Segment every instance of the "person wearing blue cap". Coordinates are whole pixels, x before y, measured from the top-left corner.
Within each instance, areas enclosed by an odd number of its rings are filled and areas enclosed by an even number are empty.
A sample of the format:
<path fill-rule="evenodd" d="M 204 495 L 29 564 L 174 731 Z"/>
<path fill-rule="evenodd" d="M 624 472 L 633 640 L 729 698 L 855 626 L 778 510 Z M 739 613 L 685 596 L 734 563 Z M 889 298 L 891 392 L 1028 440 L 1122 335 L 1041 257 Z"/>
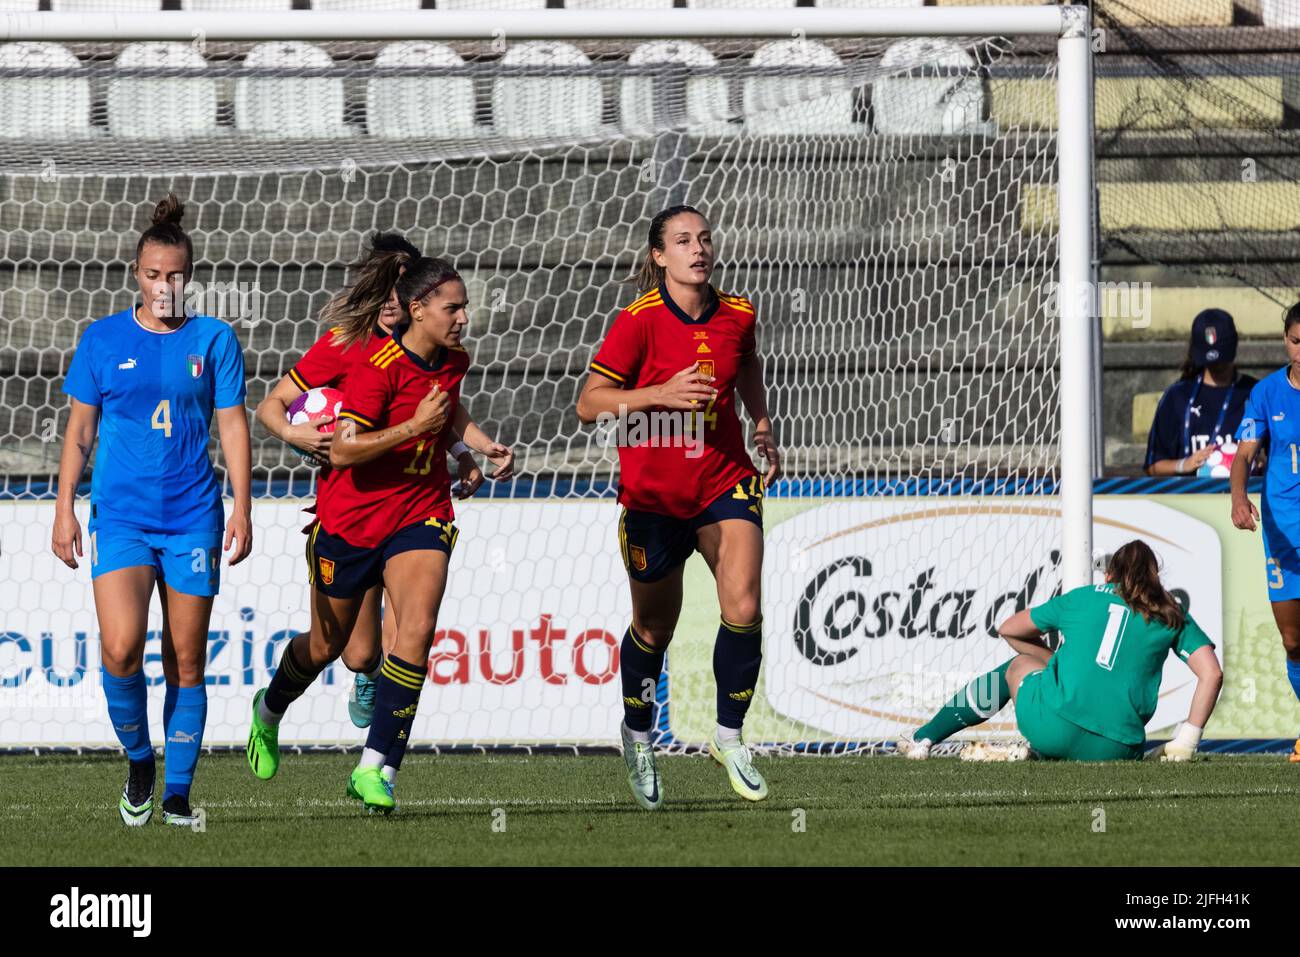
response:
<path fill-rule="evenodd" d="M 1227 477 L 1236 448 L 1235 436 L 1256 378 L 1239 373 L 1235 364 L 1238 336 L 1232 316 L 1224 310 L 1213 308 L 1201 311 L 1193 320 L 1188 353 L 1183 364 L 1180 379 L 1167 388 L 1160 400 L 1149 433 L 1145 466 L 1146 474 L 1156 476 L 1193 475 Z"/>

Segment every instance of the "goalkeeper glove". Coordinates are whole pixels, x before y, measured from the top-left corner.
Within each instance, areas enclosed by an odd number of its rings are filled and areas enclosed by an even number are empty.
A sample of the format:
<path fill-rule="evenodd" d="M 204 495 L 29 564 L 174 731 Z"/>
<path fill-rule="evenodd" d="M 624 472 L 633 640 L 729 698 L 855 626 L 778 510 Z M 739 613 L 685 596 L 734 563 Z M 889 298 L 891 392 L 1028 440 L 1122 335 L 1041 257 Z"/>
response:
<path fill-rule="evenodd" d="M 1155 748 L 1147 757 L 1152 760 L 1169 761 L 1183 761 L 1190 760 L 1197 752 L 1203 729 L 1184 721 L 1173 739 L 1166 743 Z"/>

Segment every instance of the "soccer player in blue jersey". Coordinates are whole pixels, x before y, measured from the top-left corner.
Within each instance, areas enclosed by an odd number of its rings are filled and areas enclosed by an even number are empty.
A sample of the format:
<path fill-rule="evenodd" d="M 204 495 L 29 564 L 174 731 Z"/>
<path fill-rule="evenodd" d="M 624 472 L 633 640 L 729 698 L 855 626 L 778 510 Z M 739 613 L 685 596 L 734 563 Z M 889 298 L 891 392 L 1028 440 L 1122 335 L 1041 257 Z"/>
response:
<path fill-rule="evenodd" d="M 130 761 L 119 810 L 126 825 L 143 826 L 152 816 L 156 769 L 148 722 L 143 656 L 150 599 L 156 583 L 163 615 L 162 658 L 166 689 L 163 713 L 165 740 L 164 822 L 186 826 L 194 821 L 188 796 L 200 751 L 206 715 L 205 661 L 211 607 L 219 585 L 219 558 L 224 548 L 233 566 L 251 551 L 251 457 L 242 350 L 230 326 L 214 318 L 184 313 L 182 289 L 193 273 L 193 246 L 181 225 L 184 207 L 173 194 L 157 205 L 151 224 L 139 237 L 132 270 L 142 296 L 132 307 L 92 323 L 79 341 L 63 386 L 72 403 L 60 465 L 52 548 L 71 569 L 83 554 L 81 527 L 74 513 L 75 492 L 97 436 L 99 447 L 92 483 L 89 544 L 92 583 L 101 636 L 102 680 L 112 726 Z M 207 450 L 213 409 L 235 503 L 229 522 L 224 520 L 221 491 Z"/>
<path fill-rule="evenodd" d="M 1287 678 L 1300 699 L 1300 302 L 1290 307 L 1284 317 L 1284 343 L 1288 359 L 1287 365 L 1264 378 L 1253 388 L 1237 433 L 1238 448 L 1231 469 L 1232 522 L 1237 528 L 1254 531 L 1259 513 L 1247 495 L 1247 478 L 1256 455 L 1262 448 L 1267 456 L 1261 505 L 1268 595 L 1286 655 Z M 1300 764 L 1300 739 L 1298 739 L 1289 760 Z"/>

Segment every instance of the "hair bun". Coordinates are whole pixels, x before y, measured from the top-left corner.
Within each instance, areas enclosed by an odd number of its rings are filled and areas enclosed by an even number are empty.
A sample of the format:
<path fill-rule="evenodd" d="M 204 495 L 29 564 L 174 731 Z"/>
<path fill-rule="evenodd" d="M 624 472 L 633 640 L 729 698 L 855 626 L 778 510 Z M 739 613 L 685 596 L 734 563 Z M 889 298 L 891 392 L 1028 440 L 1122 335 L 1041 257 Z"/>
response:
<path fill-rule="evenodd" d="M 157 203 L 151 219 L 152 225 L 180 224 L 184 216 L 185 206 L 174 193 L 169 193 L 166 197 Z"/>

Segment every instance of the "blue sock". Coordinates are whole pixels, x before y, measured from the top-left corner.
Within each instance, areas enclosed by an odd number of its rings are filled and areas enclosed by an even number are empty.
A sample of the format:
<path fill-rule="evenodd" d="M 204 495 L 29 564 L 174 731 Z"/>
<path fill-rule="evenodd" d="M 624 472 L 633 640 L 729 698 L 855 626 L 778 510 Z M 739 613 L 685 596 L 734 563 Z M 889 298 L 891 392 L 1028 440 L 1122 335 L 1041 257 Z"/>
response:
<path fill-rule="evenodd" d="M 1294 661 L 1288 658 L 1286 664 L 1287 677 L 1298 699 L 1300 699 L 1300 661 Z"/>
<path fill-rule="evenodd" d="M 164 801 L 173 794 L 188 799 L 201 747 L 207 712 L 207 698 L 206 683 L 191 687 L 182 687 L 175 690 L 175 705 L 170 719 L 165 724 L 164 777 Z"/>
<path fill-rule="evenodd" d="M 179 687 L 170 683 L 166 683 L 163 710 L 163 715 L 164 729 L 170 727 L 174 711 L 176 706 Z"/>
<path fill-rule="evenodd" d="M 102 683 L 107 701 L 108 713 L 117 738 L 132 761 L 141 761 L 151 759 L 153 754 L 149 731 L 147 708 L 147 686 L 142 669 L 127 677 L 115 677 L 101 667 Z"/>

